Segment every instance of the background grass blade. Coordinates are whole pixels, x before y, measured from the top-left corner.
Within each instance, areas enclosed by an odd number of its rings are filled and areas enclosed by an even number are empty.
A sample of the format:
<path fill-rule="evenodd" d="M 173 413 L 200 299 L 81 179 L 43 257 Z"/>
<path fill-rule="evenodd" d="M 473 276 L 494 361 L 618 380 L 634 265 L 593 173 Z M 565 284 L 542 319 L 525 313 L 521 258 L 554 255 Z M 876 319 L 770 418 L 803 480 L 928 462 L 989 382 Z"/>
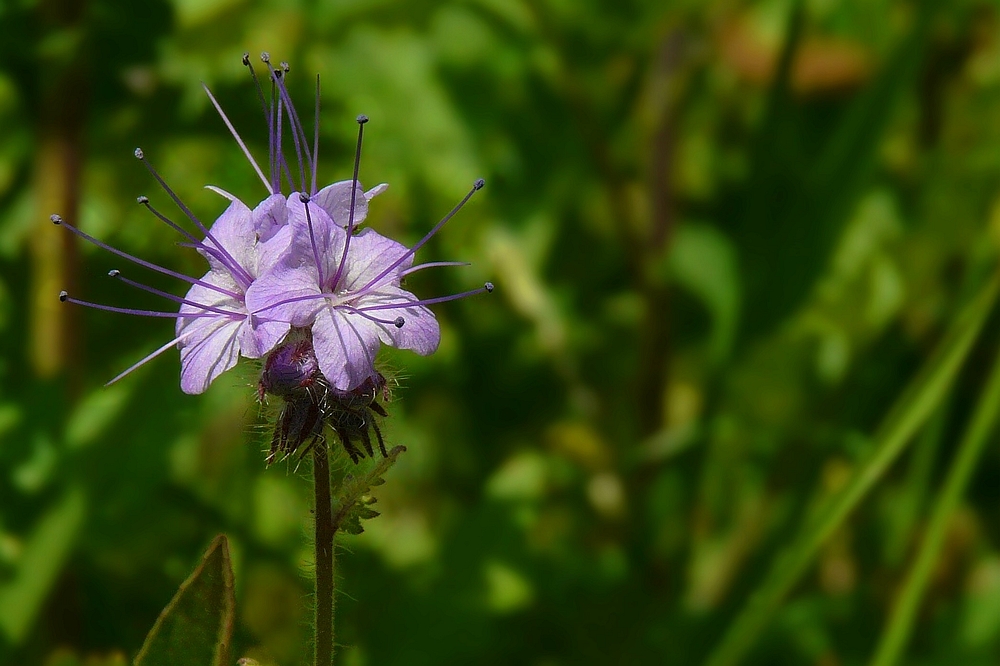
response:
<path fill-rule="evenodd" d="M 198 567 L 182 585 L 155 623 L 135 660 L 135 666 L 165 666 L 183 664 L 187 666 L 224 666 L 229 664 L 229 655 L 234 624 L 235 598 L 234 583 L 227 538 L 222 534 L 215 538 Z"/>
<path fill-rule="evenodd" d="M 910 637 L 915 617 L 942 547 L 950 520 L 967 487 L 975 466 L 995 428 L 1000 411 L 1000 355 L 998 355 L 969 425 L 933 510 L 928 528 L 919 552 L 906 578 L 885 631 L 882 635 L 872 662 L 872 666 L 890 666 L 898 662 Z"/>
<path fill-rule="evenodd" d="M 753 594 L 707 662 L 707 666 L 725 666 L 737 663 L 745 654 L 768 623 L 790 590 L 809 566 L 821 545 L 883 476 L 921 426 L 925 423 L 946 396 L 958 372 L 969 353 L 996 299 L 999 282 L 995 276 L 975 298 L 957 320 L 953 328 L 890 412 L 875 438 L 875 453 L 857 472 L 848 484 L 801 534 L 795 542 L 776 558 L 768 576 Z"/>

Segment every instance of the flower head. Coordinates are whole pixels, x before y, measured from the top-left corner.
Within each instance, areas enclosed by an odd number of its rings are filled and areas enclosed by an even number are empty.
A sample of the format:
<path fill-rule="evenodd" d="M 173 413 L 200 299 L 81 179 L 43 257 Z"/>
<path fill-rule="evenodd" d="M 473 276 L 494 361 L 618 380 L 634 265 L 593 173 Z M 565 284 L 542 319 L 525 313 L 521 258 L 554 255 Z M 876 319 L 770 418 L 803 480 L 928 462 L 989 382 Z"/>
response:
<path fill-rule="evenodd" d="M 181 388 L 188 393 L 200 393 L 242 357 L 265 358 L 259 389 L 263 395 L 310 397 L 282 423 L 308 437 L 333 404 L 354 410 L 358 394 L 372 397 L 361 402 L 373 403 L 385 380 L 375 368 L 375 358 L 381 343 L 429 355 L 439 346 L 440 328 L 428 305 L 491 290 L 493 285 L 460 294 L 421 300 L 401 287 L 405 275 L 425 268 L 462 264 L 442 261 L 413 266 L 413 256 L 484 184 L 480 178 L 466 197 L 413 248 L 408 248 L 368 228 L 358 230 L 368 214 L 369 202 L 387 187 L 384 183 L 365 192 L 358 180 L 363 129 L 368 119 L 360 115 L 353 178 L 317 189 L 319 78 L 316 87 L 316 122 L 311 149 L 304 127 L 285 87 L 288 65 L 273 66 L 267 53 L 262 55 L 272 87 L 268 102 L 247 54 L 243 61 L 252 75 L 268 128 L 268 168 L 265 174 L 207 86 L 208 97 L 268 192 L 254 209 L 222 189 L 208 186 L 231 202 L 209 229 L 192 213 L 137 149 L 137 158 L 199 232 L 197 236 L 152 207 L 146 196 L 137 201 L 184 237 L 182 245 L 196 250 L 208 261 L 209 271 L 199 278 L 192 278 L 117 250 L 52 216 L 55 223 L 131 262 L 191 284 L 184 298 L 133 281 L 114 269 L 110 276 L 179 304 L 179 312 L 130 309 L 88 302 L 60 293 L 60 300 L 114 312 L 176 319 L 175 338 L 112 379 L 112 383 L 176 345 L 181 351 Z M 291 136 L 297 169 L 290 169 L 285 148 Z M 322 399 L 300 390 L 314 385 L 322 387 Z"/>

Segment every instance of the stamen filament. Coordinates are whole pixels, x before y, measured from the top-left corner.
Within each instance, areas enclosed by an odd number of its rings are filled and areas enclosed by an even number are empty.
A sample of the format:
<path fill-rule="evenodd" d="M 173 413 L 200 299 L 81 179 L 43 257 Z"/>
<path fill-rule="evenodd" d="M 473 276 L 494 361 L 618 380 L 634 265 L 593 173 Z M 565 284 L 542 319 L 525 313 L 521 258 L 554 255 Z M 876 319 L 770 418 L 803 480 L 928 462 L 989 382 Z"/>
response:
<path fill-rule="evenodd" d="M 274 193 L 273 189 L 263 174 L 262 171 L 250 152 L 248 148 L 239 135 L 218 102 L 205 83 L 203 81 L 202 85 L 206 93 L 232 135 L 260 178 L 268 192 L 269 195 Z"/>
<path fill-rule="evenodd" d="M 350 244 L 353 233 L 353 222 L 356 200 L 362 143 L 364 126 L 368 121 L 367 115 L 358 115 L 357 120 L 359 127 L 352 180 L 351 197 L 351 201 L 349 209 L 349 218 L 347 228 L 347 234 L 341 259 L 338 265 L 337 271 L 330 285 L 331 291 L 335 290 L 340 279 L 343 274 L 347 259 Z"/>
<path fill-rule="evenodd" d="M 246 288 L 252 283 L 253 279 L 249 274 L 232 256 L 180 199 L 145 158 L 142 150 L 137 148 L 134 155 L 143 163 L 154 178 L 190 220 L 205 234 L 206 238 L 212 241 L 227 260 L 223 262 L 235 278 L 244 283 L 242 287 Z"/>
<path fill-rule="evenodd" d="M 395 326 L 397 328 L 401 328 L 405 325 L 405 320 L 402 316 L 397 317 L 393 320 L 380 319 L 373 316 L 369 315 L 364 311 L 350 306 L 343 305 L 335 307 L 343 309 L 363 317 L 371 321 L 382 324 Z"/>
<path fill-rule="evenodd" d="M 198 240 L 195 236 L 184 229 L 151 206 L 148 197 L 144 196 L 137 197 L 137 203 L 146 207 L 156 217 L 182 235 L 190 240 L 192 244 L 199 246 L 203 246 L 202 242 Z"/>
<path fill-rule="evenodd" d="M 213 306 L 207 305 L 186 299 L 125 277 L 121 274 L 119 270 L 115 269 L 108 273 L 109 277 L 117 279 L 131 286 L 162 297 L 180 304 L 185 304 L 222 315 L 243 317 L 247 315 L 236 312 L 226 310 Z"/>
<path fill-rule="evenodd" d="M 472 188 L 458 204 L 422 239 L 358 291 L 358 293 L 363 293 L 370 289 L 372 286 L 377 284 L 407 259 L 412 256 L 435 234 L 467 203 L 474 193 L 481 189 L 485 185 L 485 181 L 480 178 L 474 184 Z"/>
<path fill-rule="evenodd" d="M 307 224 L 314 258 L 318 273 L 318 284 L 324 285 L 324 275 L 323 266 L 320 260 L 319 253 L 315 238 L 313 225 L 309 208 L 310 201 L 308 196 L 300 192 L 300 199 L 304 206 L 307 220 Z"/>
<path fill-rule="evenodd" d="M 284 82 L 284 77 L 267 60 L 267 64 L 271 71 L 272 79 L 276 82 L 279 95 L 287 108 L 289 123 L 293 133 L 293 141 L 297 153 L 302 183 L 301 191 L 305 191 L 305 176 L 304 165 L 311 164 L 312 159 L 303 125 L 299 119 Z M 303 148 L 306 156 L 306 164 L 302 161 L 302 153 Z"/>
<path fill-rule="evenodd" d="M 255 87 L 260 105 L 269 125 L 270 125 L 270 113 L 264 97 L 262 88 L 251 61 L 249 53 L 245 51 L 242 61 L 244 65 L 248 67 Z"/>
<path fill-rule="evenodd" d="M 67 292 L 63 291 L 59 294 L 60 301 L 111 312 L 140 316 L 144 316 L 168 318 L 189 318 L 218 317 L 217 314 L 208 312 L 200 313 L 189 313 L 167 312 L 126 308 L 95 303 L 74 298 L 69 296 Z M 241 318 L 246 315 L 237 315 Z M 233 318 L 237 317 L 229 315 Z"/>
<path fill-rule="evenodd" d="M 320 75 L 317 73 L 316 80 L 315 105 L 314 128 L 314 140 L 312 156 L 311 174 L 312 176 L 310 194 L 311 196 L 317 194 L 317 173 L 318 161 L 319 139 L 320 98 Z"/>
<path fill-rule="evenodd" d="M 87 241 L 101 248 L 136 264 L 146 268 L 192 284 L 200 285 L 239 300 L 244 297 L 236 293 L 206 282 L 157 265 L 134 256 L 104 243 L 67 223 L 58 215 L 53 215 L 49 218 L 56 224 L 63 227 Z"/>
<path fill-rule="evenodd" d="M 483 287 L 476 289 L 452 295 L 412 301 L 403 301 L 359 308 L 357 312 L 366 312 L 393 309 L 403 309 L 416 306 L 425 306 L 459 299 L 483 293 L 492 293 L 494 285 L 488 281 Z"/>

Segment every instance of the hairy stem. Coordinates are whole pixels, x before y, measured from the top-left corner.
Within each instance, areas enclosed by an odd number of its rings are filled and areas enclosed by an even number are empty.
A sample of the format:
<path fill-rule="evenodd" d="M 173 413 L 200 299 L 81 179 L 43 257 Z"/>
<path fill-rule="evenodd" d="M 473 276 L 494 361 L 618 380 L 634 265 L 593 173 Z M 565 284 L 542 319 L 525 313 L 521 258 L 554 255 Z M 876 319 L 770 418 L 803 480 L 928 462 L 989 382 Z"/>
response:
<path fill-rule="evenodd" d="M 335 528 L 332 514 L 329 464 L 327 448 L 324 442 L 316 442 L 313 448 L 313 463 L 315 498 L 315 648 L 315 666 L 333 666 L 334 627 L 334 566 Z"/>

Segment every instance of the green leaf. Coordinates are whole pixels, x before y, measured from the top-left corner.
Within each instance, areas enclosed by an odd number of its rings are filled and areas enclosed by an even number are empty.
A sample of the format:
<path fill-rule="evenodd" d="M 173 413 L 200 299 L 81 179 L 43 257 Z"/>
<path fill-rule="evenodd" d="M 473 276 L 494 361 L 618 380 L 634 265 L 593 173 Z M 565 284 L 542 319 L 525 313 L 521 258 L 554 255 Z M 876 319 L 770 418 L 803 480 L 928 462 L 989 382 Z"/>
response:
<path fill-rule="evenodd" d="M 740 302 L 739 278 L 736 253 L 731 241 L 721 232 L 709 225 L 688 223 L 678 227 L 668 258 L 668 271 L 673 279 L 699 299 L 711 315 L 713 323 L 709 345 L 713 358 L 717 361 L 723 361 L 730 352 L 736 331 Z"/>
<path fill-rule="evenodd" d="M 59 503 L 51 508 L 35 527 L 18 558 L 16 571 L 12 579 L 0 586 L 0 631 L 13 644 L 19 644 L 33 624 L 37 614 L 70 553 L 85 516 L 85 497 L 81 489 L 71 489 Z"/>
<path fill-rule="evenodd" d="M 396 461 L 399 455 L 407 449 L 398 445 L 388 452 L 388 456 L 379 460 L 366 474 L 357 478 L 351 475 L 345 476 L 343 490 L 334 504 L 333 526 L 335 530 L 342 530 L 349 534 L 356 535 L 363 532 L 361 521 L 377 517 L 379 513 L 369 507 L 376 502 L 375 498 L 367 497 L 367 493 L 374 487 L 384 483 L 383 476 Z"/>
<path fill-rule="evenodd" d="M 235 603 L 234 583 L 227 538 L 220 534 L 214 540 L 199 565 L 184 583 L 156 621 L 134 662 L 136 666 L 223 666 L 229 664 L 229 653 L 234 623 Z"/>
<path fill-rule="evenodd" d="M 791 545 L 777 556 L 769 574 L 753 593 L 707 661 L 708 666 L 727 666 L 737 663 L 746 653 L 780 607 L 785 597 L 809 566 L 821 546 L 884 475 L 906 446 L 944 400 L 995 302 L 1000 284 L 1000 278 L 994 277 L 960 315 L 946 337 L 893 407 L 875 437 L 875 453 L 860 467 L 847 485 L 823 507 L 814 520 L 810 521 Z"/>

